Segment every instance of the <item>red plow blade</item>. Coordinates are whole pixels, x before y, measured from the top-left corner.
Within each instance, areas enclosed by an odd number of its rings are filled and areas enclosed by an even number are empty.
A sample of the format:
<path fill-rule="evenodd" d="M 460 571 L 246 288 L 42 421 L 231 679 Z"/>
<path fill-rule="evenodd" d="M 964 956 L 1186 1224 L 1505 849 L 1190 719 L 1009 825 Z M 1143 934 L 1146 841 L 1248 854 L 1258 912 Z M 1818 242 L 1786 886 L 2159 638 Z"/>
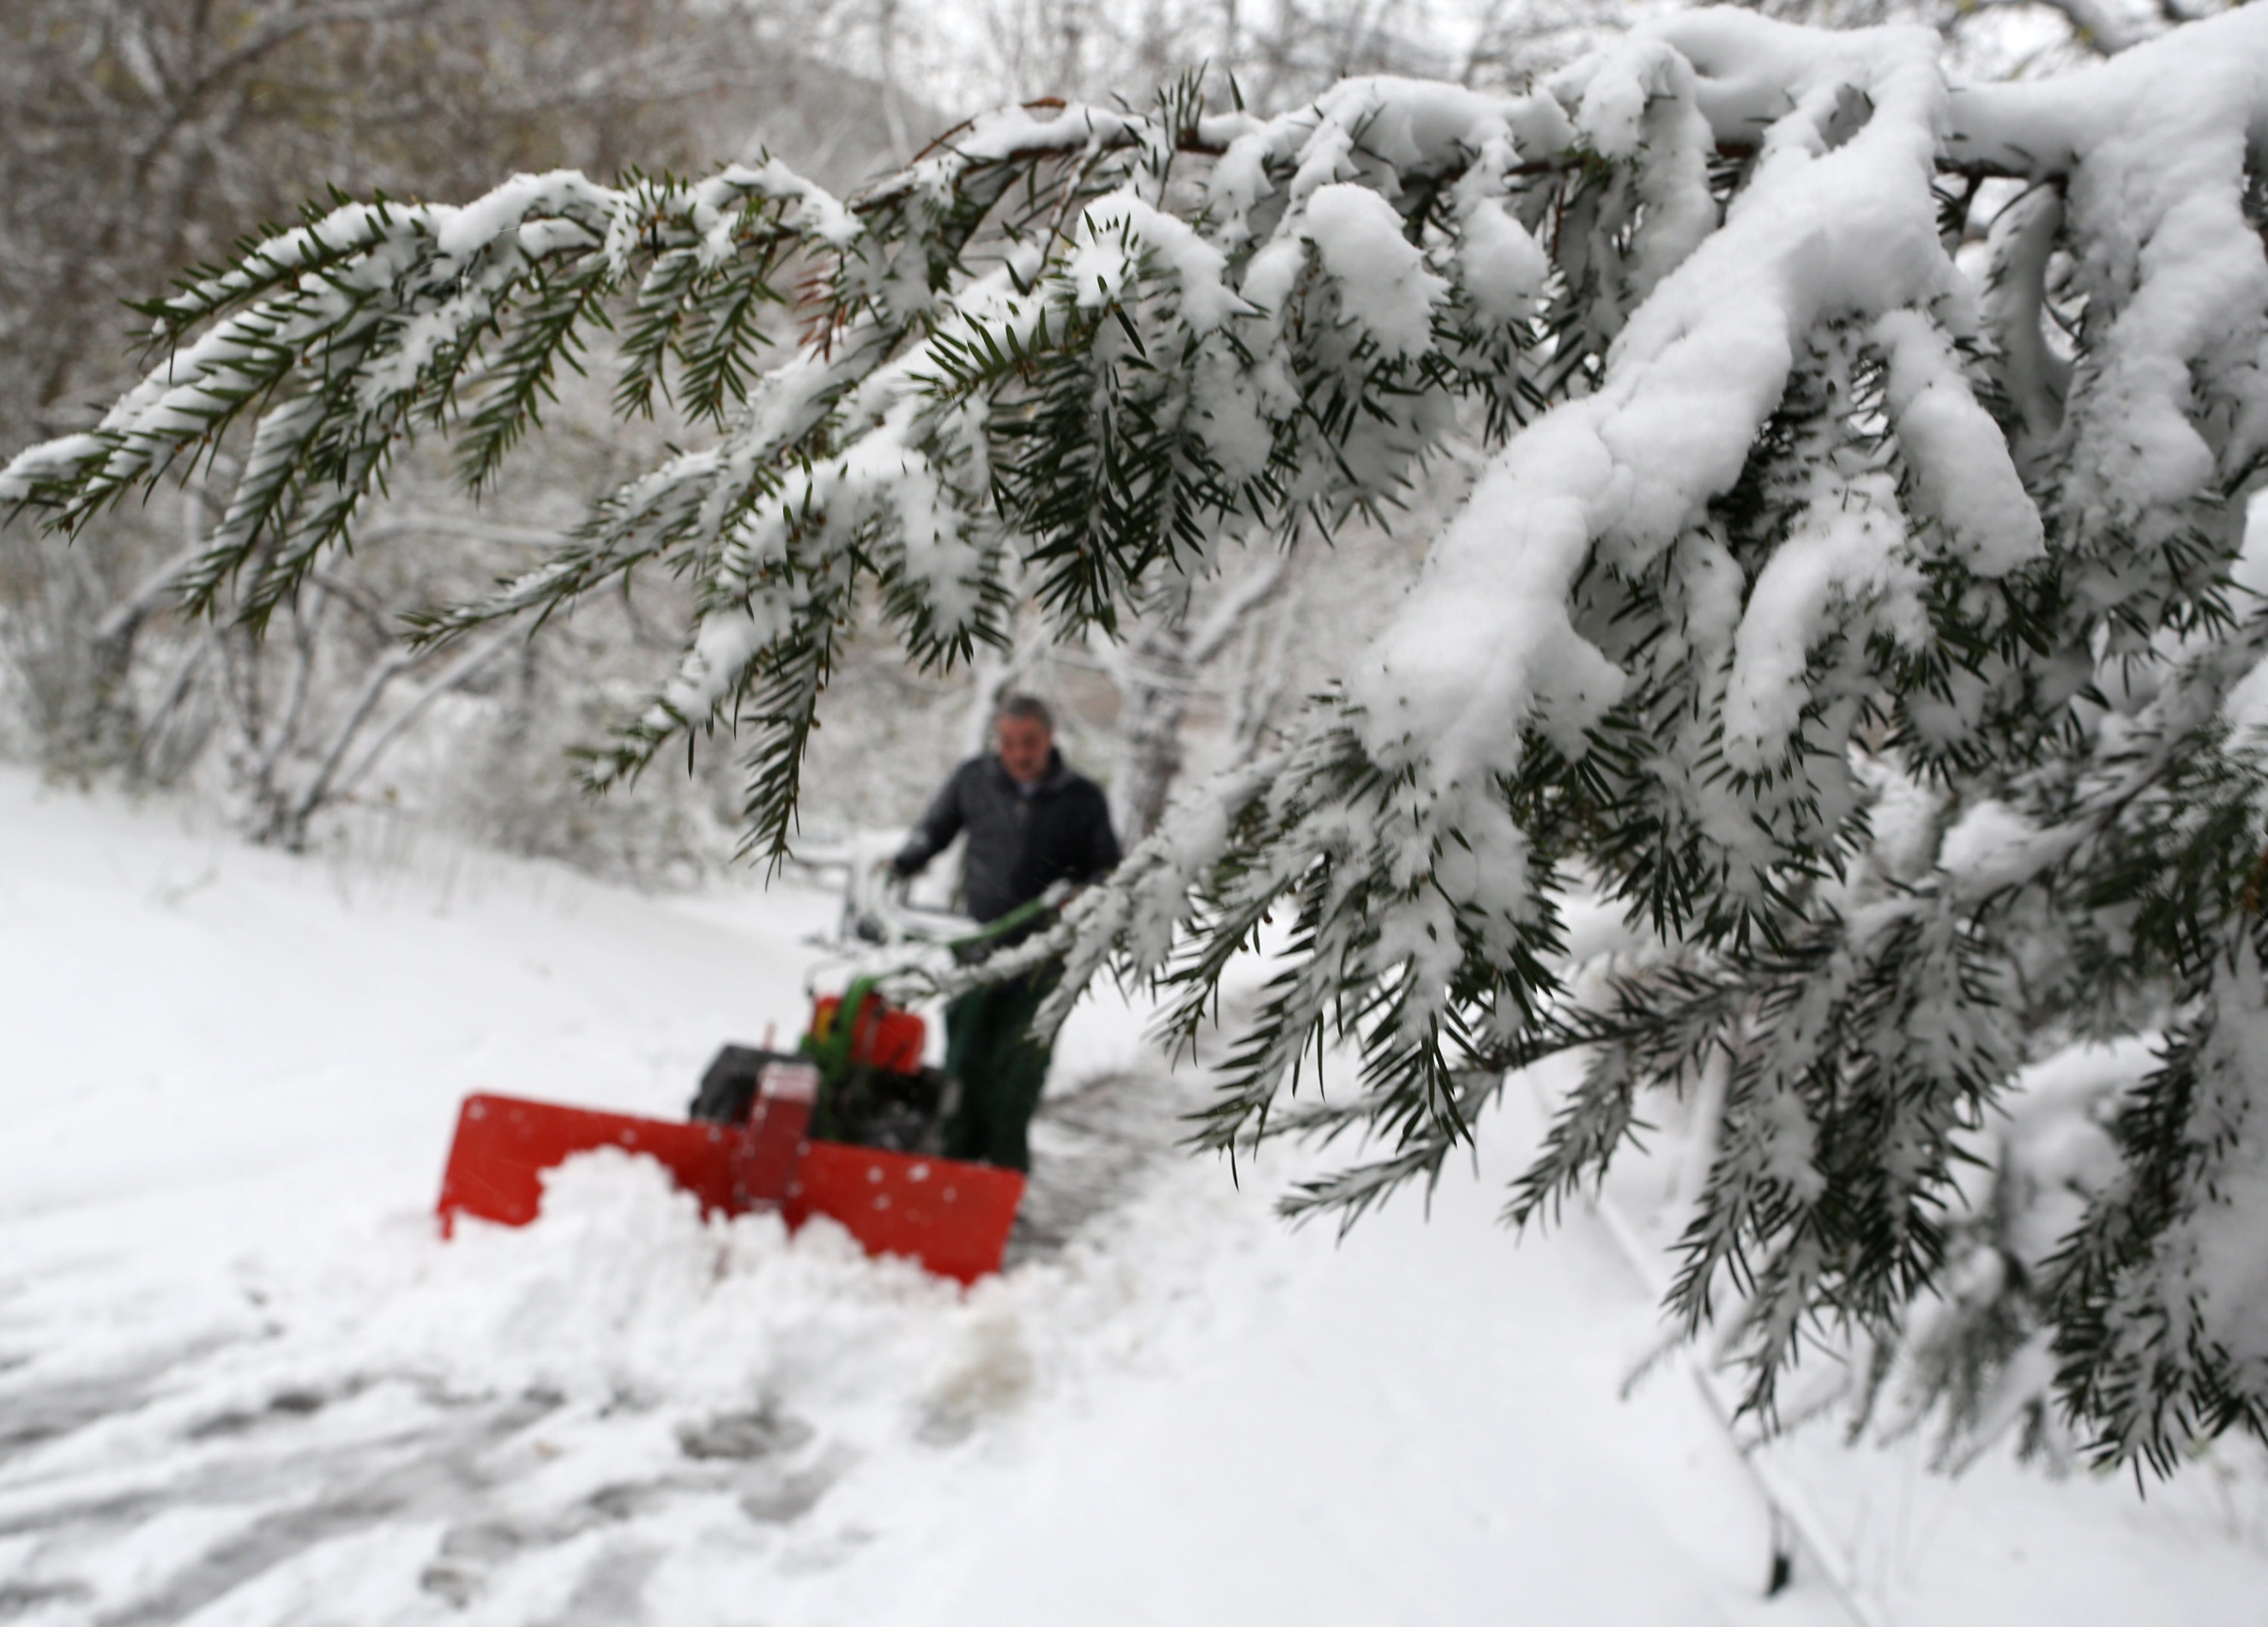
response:
<path fill-rule="evenodd" d="M 653 1158 L 710 1212 L 740 1213 L 756 1207 L 776 1207 L 792 1228 L 818 1213 L 842 1224 L 871 1254 L 905 1255 L 937 1274 L 967 1283 L 998 1270 L 1025 1182 L 1021 1174 L 992 1167 L 806 1138 L 809 1097 L 769 1095 L 760 1101 L 748 1126 L 663 1121 L 497 1095 L 475 1094 L 464 1101 L 437 1207 L 446 1236 L 460 1213 L 511 1226 L 526 1225 L 541 1211 L 543 1173 L 576 1153 L 609 1146 Z"/>

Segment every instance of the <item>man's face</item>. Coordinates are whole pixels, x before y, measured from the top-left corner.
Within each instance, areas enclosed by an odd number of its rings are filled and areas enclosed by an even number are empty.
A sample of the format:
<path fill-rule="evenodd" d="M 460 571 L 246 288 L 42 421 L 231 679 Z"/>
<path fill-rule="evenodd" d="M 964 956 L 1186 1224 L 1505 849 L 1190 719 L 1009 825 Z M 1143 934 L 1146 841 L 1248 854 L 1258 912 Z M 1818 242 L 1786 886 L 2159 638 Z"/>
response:
<path fill-rule="evenodd" d="M 1009 777 L 1020 784 L 1035 784 L 1046 773 L 1052 748 L 1052 734 L 1048 725 L 1035 718 L 1003 716 L 995 720 L 998 755 Z"/>

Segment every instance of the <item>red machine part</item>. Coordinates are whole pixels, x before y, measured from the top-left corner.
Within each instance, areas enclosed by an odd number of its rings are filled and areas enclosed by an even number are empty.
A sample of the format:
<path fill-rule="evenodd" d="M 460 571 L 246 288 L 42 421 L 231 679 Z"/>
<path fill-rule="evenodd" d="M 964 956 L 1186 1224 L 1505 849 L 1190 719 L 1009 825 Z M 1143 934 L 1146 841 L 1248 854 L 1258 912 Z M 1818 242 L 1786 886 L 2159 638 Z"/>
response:
<path fill-rule="evenodd" d="M 872 1254 L 908 1255 L 932 1272 L 966 1283 L 998 1270 L 1025 1182 L 1019 1173 L 987 1166 L 803 1138 L 811 1101 L 766 1093 L 747 1127 L 661 1121 L 495 1095 L 475 1094 L 464 1101 L 437 1205 L 445 1237 L 460 1213 L 513 1226 L 534 1220 L 541 1208 L 542 1173 L 578 1152 L 612 1145 L 656 1159 L 710 1212 L 740 1213 L 754 1206 L 777 1204 L 791 1228 L 822 1214 L 842 1225 Z"/>
<path fill-rule="evenodd" d="M 577 1153 L 612 1145 L 654 1158 L 667 1168 L 678 1185 L 698 1196 L 705 1212 L 737 1212 L 733 1159 L 747 1132 L 733 1126 L 706 1123 L 674 1123 L 490 1094 L 474 1094 L 463 1102 L 437 1207 L 446 1238 L 460 1212 L 515 1227 L 535 1219 L 542 1200 L 541 1174 Z"/>
<path fill-rule="evenodd" d="M 784 1213 L 792 1227 L 815 1213 L 839 1221 L 872 1254 L 910 1256 L 932 1272 L 966 1283 L 998 1271 L 1026 1182 L 1021 1173 L 985 1165 L 821 1141 L 808 1143 L 797 1176 L 790 1184 Z"/>
<path fill-rule="evenodd" d="M 855 1022 L 849 1055 L 853 1060 L 895 1072 L 911 1073 L 920 1067 L 926 1038 L 926 1026 L 920 1015 L 888 1005 L 880 996 L 869 994 L 861 1001 Z M 830 995 L 815 999 L 810 1033 L 822 1042 L 828 1037 L 842 1002 L 840 997 Z"/>
<path fill-rule="evenodd" d="M 773 1062 L 762 1069 L 747 1127 L 733 1156 L 736 1198 L 740 1207 L 780 1206 L 785 1202 L 799 1167 L 810 1145 L 806 1133 L 820 1086 L 819 1070 L 808 1064 Z"/>

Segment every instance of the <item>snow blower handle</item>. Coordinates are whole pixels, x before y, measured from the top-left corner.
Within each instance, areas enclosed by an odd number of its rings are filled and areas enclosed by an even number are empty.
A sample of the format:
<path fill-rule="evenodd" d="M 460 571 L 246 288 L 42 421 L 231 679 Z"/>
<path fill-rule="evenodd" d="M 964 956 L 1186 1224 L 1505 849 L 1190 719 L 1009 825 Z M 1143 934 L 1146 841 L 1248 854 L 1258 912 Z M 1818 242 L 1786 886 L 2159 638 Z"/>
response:
<path fill-rule="evenodd" d="M 911 903 L 911 879 L 897 873 L 890 858 L 882 857 L 852 867 L 846 882 L 840 938 L 845 941 L 880 946 L 948 943 L 971 925 L 967 917 Z"/>
<path fill-rule="evenodd" d="M 1050 885 L 1043 893 L 962 936 L 946 941 L 945 946 L 959 960 L 968 962 L 981 958 L 987 946 L 1032 921 L 1054 913 L 1079 890 L 1072 884 L 1060 881 Z"/>

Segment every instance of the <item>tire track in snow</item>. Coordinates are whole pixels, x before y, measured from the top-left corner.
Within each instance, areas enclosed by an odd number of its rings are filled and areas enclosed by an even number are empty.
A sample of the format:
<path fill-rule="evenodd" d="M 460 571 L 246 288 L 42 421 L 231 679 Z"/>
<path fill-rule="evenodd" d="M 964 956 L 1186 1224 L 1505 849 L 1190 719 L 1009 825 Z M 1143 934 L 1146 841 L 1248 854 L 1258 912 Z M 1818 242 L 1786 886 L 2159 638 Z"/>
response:
<path fill-rule="evenodd" d="M 1044 1100 L 1033 1122 L 1034 1166 L 1005 1261 L 1005 1269 L 1060 1252 L 1083 1232 L 1128 1205 L 1174 1150 L 1182 1131 L 1180 1115 L 1189 1105 L 1182 1086 L 1169 1074 L 1115 1071 L 1089 1076 L 1062 1094 Z"/>
<path fill-rule="evenodd" d="M 100 1616 L 101 1627 L 152 1627 L 183 1621 L 247 1585 L 332 1540 L 381 1524 L 405 1521 L 463 1508 L 496 1483 L 482 1460 L 500 1445 L 549 1416 L 558 1404 L 555 1397 L 526 1396 L 448 1421 L 438 1427 L 401 1436 L 375 1449 L 368 1445 L 333 1454 L 328 1467 L 340 1472 L 307 1501 L 260 1517 L 241 1535 L 222 1541 L 160 1587 L 122 1609 Z M 198 1501 L 191 1486 L 182 1501 Z"/>

